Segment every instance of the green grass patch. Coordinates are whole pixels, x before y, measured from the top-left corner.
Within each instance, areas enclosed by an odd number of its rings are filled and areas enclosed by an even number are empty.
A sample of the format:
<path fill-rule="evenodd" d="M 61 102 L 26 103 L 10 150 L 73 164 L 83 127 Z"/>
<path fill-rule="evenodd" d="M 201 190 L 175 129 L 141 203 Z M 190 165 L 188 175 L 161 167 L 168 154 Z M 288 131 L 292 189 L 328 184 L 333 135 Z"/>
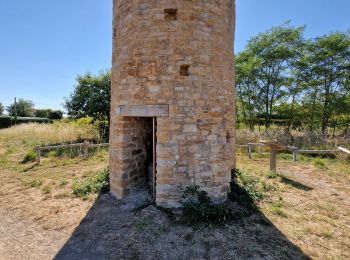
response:
<path fill-rule="evenodd" d="M 98 174 L 83 181 L 73 183 L 72 188 L 73 192 L 72 190 L 73 195 L 77 196 L 78 197 L 86 198 L 89 194 L 94 193 L 108 192 L 109 190 L 109 173 L 108 169 L 104 169 L 104 170 L 98 173 Z"/>
<path fill-rule="evenodd" d="M 50 186 L 49 185 L 46 185 L 42 188 L 41 192 L 42 190 L 42 194 L 50 194 L 52 190 Z"/>
<path fill-rule="evenodd" d="M 59 185 L 62 187 L 66 186 L 68 183 L 69 182 L 65 179 L 61 180 Z"/>
<path fill-rule="evenodd" d="M 277 172 L 269 171 L 266 177 L 269 179 L 276 179 L 279 175 L 278 176 Z"/>
<path fill-rule="evenodd" d="M 319 158 L 315 158 L 313 163 L 315 167 L 320 168 L 326 168 L 326 165 L 324 160 Z"/>
<path fill-rule="evenodd" d="M 283 199 L 280 198 L 280 199 L 271 203 L 271 209 L 272 213 L 273 213 L 279 216 L 283 217 L 287 217 L 287 215 L 284 211 L 282 207 L 284 206 L 284 202 Z"/>
<path fill-rule="evenodd" d="M 277 155 L 278 160 L 279 159 L 286 160 L 291 160 L 292 159 L 292 155 L 287 153 L 280 153 L 278 154 Z"/>
<path fill-rule="evenodd" d="M 35 179 L 29 182 L 29 186 L 35 188 L 33 187 L 38 187 L 42 186 L 43 182 L 41 179 Z"/>

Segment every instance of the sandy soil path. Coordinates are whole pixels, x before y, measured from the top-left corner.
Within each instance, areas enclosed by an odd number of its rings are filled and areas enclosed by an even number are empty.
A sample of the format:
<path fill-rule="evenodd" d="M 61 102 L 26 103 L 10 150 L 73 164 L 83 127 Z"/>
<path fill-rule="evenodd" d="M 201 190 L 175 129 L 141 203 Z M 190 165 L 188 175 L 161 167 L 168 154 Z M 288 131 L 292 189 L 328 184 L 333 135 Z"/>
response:
<path fill-rule="evenodd" d="M 19 219 L 1 209 L 0 210 L 0 259 L 6 260 L 19 259 L 52 259 L 69 237 L 69 234 L 65 234 L 64 232 L 50 231 L 45 230 L 35 223 Z"/>

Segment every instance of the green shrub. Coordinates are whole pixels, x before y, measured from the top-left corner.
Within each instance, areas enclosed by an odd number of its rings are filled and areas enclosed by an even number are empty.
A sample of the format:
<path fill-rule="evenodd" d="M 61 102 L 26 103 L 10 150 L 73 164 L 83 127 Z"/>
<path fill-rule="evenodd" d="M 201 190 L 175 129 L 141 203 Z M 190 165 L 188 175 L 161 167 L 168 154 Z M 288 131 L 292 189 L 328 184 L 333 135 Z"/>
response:
<path fill-rule="evenodd" d="M 266 197 L 264 192 L 273 189 L 273 187 L 265 183 L 261 183 L 258 179 L 248 175 L 244 173 L 237 169 L 235 171 L 236 178 L 231 182 L 231 190 L 229 194 L 229 198 L 230 200 L 238 203 L 241 207 L 239 214 L 242 217 L 247 217 L 259 211 L 257 207 L 256 203 Z"/>
<path fill-rule="evenodd" d="M 109 173 L 108 169 L 104 169 L 104 170 L 100 172 L 95 176 L 87 179 L 81 182 L 77 182 L 73 183 L 72 190 L 73 190 L 73 194 L 78 197 L 85 197 L 91 193 L 104 193 L 109 191 Z"/>
<path fill-rule="evenodd" d="M 291 159 L 291 155 L 286 153 L 279 153 L 278 155 L 278 159 L 289 160 Z"/>
<path fill-rule="evenodd" d="M 33 151 L 29 151 L 31 152 L 28 152 L 25 156 L 22 161 L 23 164 L 30 162 L 35 162 L 36 160 L 36 153 Z"/>
<path fill-rule="evenodd" d="M 259 201 L 263 199 L 265 197 L 263 193 L 259 188 L 258 185 L 260 180 L 252 176 L 246 174 L 238 170 L 237 171 L 237 179 L 241 186 L 245 191 L 249 197 L 255 201 Z"/>
<path fill-rule="evenodd" d="M 228 220 L 233 219 L 234 215 L 232 210 L 223 205 L 219 205 L 213 204 L 206 191 L 199 191 L 199 186 L 191 186 L 186 188 L 182 197 L 181 203 L 182 205 L 182 213 L 180 221 L 185 224 L 194 226 L 202 224 L 218 224 Z"/>
<path fill-rule="evenodd" d="M 77 182 L 73 183 L 72 187 L 73 193 L 75 196 L 80 197 L 85 197 L 89 194 L 92 193 L 92 187 L 91 189 L 92 184 L 88 181 L 90 180 L 87 180 L 83 182 Z"/>
<path fill-rule="evenodd" d="M 279 176 L 278 175 L 277 173 L 273 171 L 269 171 L 266 177 L 270 179 L 275 179 Z"/>
<path fill-rule="evenodd" d="M 58 155 L 57 151 L 50 151 L 47 156 L 50 158 L 57 157 L 58 157 Z"/>

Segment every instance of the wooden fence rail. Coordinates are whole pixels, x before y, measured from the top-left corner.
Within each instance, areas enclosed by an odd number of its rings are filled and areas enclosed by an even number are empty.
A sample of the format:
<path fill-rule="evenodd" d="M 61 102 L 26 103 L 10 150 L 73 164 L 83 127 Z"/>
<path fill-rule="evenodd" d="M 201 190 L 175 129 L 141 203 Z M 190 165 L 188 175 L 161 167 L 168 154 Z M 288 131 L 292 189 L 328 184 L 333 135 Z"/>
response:
<path fill-rule="evenodd" d="M 88 150 L 89 148 L 102 147 L 108 147 L 110 143 L 93 144 L 89 142 L 85 142 L 83 143 L 69 144 L 50 146 L 37 146 L 35 150 L 36 150 L 37 157 L 36 155 L 37 163 L 40 164 L 41 158 L 41 151 L 45 151 L 63 148 L 67 148 L 82 147 L 83 149 L 84 158 L 87 158 L 88 156 Z"/>
<path fill-rule="evenodd" d="M 254 147 L 261 147 L 265 146 L 269 147 L 270 151 L 270 170 L 276 172 L 277 164 L 276 159 L 278 150 L 288 150 L 292 152 L 292 157 L 293 163 L 297 161 L 297 153 L 304 154 L 322 154 L 337 153 L 342 152 L 350 155 L 350 150 L 343 147 L 339 147 L 335 150 L 299 150 L 299 148 L 294 146 L 286 146 L 279 144 L 276 142 L 262 140 L 258 143 L 249 143 L 245 145 L 237 145 L 238 148 L 246 148 L 248 155 L 249 159 L 252 159 L 252 152 Z M 88 156 L 88 149 L 95 147 L 108 147 L 110 143 L 93 144 L 89 142 L 83 142 L 85 143 L 69 144 L 50 146 L 36 146 L 37 159 L 37 163 L 40 164 L 41 158 L 41 151 L 51 150 L 56 149 L 64 148 L 83 147 L 83 153 L 85 158 L 89 157 Z"/>
<path fill-rule="evenodd" d="M 291 151 L 292 155 L 292 158 L 293 162 L 297 162 L 297 154 L 327 154 L 338 153 L 342 152 L 350 155 L 350 150 L 347 149 L 343 147 L 337 147 L 337 149 L 329 150 L 299 150 L 299 148 L 294 146 L 284 146 L 275 142 L 262 141 L 259 143 L 249 143 L 246 145 L 237 145 L 237 147 L 242 148 L 247 148 L 247 152 L 249 159 L 252 159 L 252 151 L 254 147 L 268 146 L 270 149 L 270 170 L 276 172 L 277 163 L 276 162 L 276 155 L 278 150 L 287 150 Z"/>

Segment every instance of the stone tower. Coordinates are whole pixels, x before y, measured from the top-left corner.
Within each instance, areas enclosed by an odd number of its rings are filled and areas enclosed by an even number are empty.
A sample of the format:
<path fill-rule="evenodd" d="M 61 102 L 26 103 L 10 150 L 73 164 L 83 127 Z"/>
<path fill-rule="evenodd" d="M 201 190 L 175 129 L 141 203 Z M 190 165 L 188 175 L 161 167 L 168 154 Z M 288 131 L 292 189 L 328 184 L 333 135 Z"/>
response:
<path fill-rule="evenodd" d="M 114 0 L 113 30 L 112 93 L 110 137 L 110 173 L 111 191 L 117 198 L 122 198 L 143 188 L 147 188 L 157 204 L 170 207 L 177 206 L 185 187 L 191 185 L 199 185 L 201 189 L 207 191 L 215 202 L 225 201 L 229 190 L 231 178 L 231 170 L 235 168 L 235 107 L 233 50 L 235 11 L 235 0 Z"/>

